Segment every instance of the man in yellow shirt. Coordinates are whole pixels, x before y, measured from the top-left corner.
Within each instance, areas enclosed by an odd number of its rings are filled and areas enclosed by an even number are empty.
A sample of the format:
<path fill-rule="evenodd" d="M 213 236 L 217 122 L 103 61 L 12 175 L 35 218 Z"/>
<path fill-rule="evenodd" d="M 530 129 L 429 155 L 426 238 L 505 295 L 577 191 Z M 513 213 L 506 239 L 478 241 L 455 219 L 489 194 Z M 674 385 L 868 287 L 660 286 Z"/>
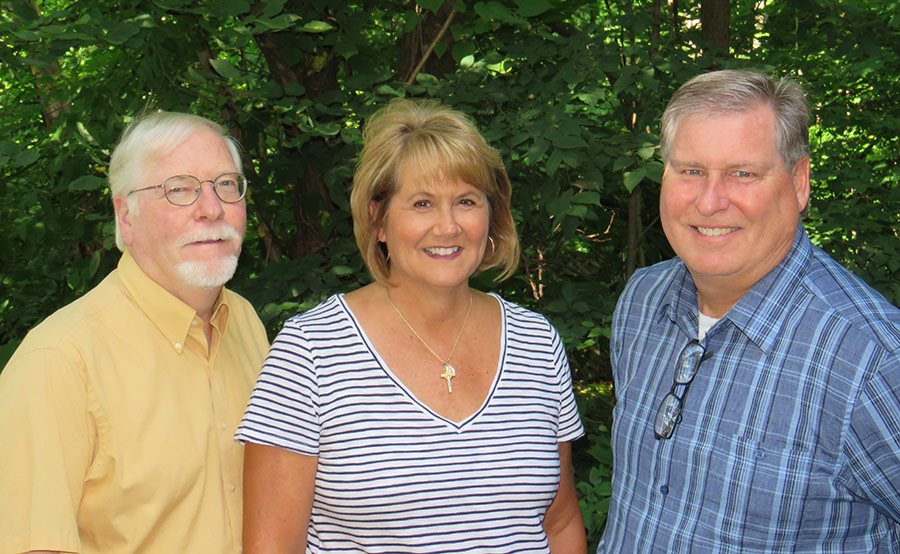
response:
<path fill-rule="evenodd" d="M 232 437 L 268 347 L 264 328 L 249 302 L 223 287 L 235 270 L 246 224 L 245 187 L 237 144 L 214 122 L 188 114 L 156 112 L 129 126 L 112 155 L 108 174 L 116 215 L 117 246 L 124 252 L 116 270 L 85 296 L 53 314 L 28 334 L 0 376 L 0 515 L 0 554 L 36 551 L 92 553 L 223 553 L 241 550 L 241 449 Z"/>

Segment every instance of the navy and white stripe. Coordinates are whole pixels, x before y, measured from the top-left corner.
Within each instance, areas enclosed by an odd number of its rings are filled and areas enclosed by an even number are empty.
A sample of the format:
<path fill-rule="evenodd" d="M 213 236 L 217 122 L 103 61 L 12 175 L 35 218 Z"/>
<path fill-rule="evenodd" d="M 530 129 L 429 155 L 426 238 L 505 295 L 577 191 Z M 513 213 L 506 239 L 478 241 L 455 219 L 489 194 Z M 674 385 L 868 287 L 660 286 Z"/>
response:
<path fill-rule="evenodd" d="M 701 364 L 684 401 L 683 418 L 669 440 L 656 440 L 653 431 L 656 407 L 672 385 L 674 364 L 682 348 L 697 335 L 697 299 L 694 285 L 683 263 L 677 258 L 636 272 L 620 298 L 613 320 L 611 350 L 617 397 L 612 434 L 615 459 L 612 501 L 599 553 L 879 553 L 900 552 L 900 311 L 809 241 L 799 226 L 791 252 L 778 266 L 756 284 L 709 331 L 702 342 L 712 356 Z"/>
<path fill-rule="evenodd" d="M 437 415 L 419 401 L 389 372 L 341 297 L 335 295 L 312 310 L 289 319 L 274 342 L 235 438 L 318 456 L 316 487 L 309 531 L 309 552 L 501 552 L 544 553 L 549 551 L 541 525 L 545 511 L 556 494 L 559 478 L 558 442 L 573 440 L 584 434 L 575 405 L 568 363 L 558 334 L 544 317 L 498 298 L 504 312 L 500 368 L 483 407 L 459 424 Z"/>

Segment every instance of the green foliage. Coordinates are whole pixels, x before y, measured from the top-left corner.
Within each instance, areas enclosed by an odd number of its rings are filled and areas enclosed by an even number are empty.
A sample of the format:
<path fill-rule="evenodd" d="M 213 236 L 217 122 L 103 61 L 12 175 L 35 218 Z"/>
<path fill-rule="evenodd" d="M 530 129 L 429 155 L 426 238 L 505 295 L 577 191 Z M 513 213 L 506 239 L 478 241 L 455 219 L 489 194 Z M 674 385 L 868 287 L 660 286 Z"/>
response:
<path fill-rule="evenodd" d="M 573 444 L 573 462 L 578 496 L 589 545 L 588 552 L 595 552 L 601 535 L 608 511 L 612 487 L 613 452 L 610 442 L 610 430 L 612 422 L 613 392 L 608 383 L 575 386 L 576 396 L 586 435 Z"/>
<path fill-rule="evenodd" d="M 352 290 L 369 280 L 354 243 L 347 194 L 365 120 L 379 107 L 395 96 L 435 97 L 468 113 L 505 160 L 514 185 L 513 210 L 524 249 L 519 271 L 502 284 L 480 275 L 474 285 L 547 314 L 565 341 L 576 379 L 584 385 L 609 381 L 607 340 L 612 309 L 629 271 L 627 264 L 647 265 L 672 256 L 659 224 L 656 202 L 663 169 L 658 153 L 658 119 L 671 93 L 691 76 L 716 66 L 761 68 L 800 78 L 812 93 L 814 197 L 807 225 L 813 240 L 895 302 L 900 304 L 900 147 L 898 19 L 895 2 L 886 0 L 802 0 L 733 3 L 730 58 L 717 57 L 704 50 L 698 26 L 699 2 L 678 2 L 680 12 L 653 0 L 551 0 L 444 1 L 233 0 L 191 3 L 185 0 L 61 2 L 13 0 L 0 15 L 0 348 L 0 366 L 31 326 L 98 283 L 116 264 L 111 201 L 104 184 L 110 150 L 126 122 L 145 109 L 187 110 L 225 123 L 245 147 L 245 172 L 250 179 L 247 237 L 233 287 L 253 301 L 272 335 L 286 318 L 335 292 Z M 595 542 L 603 523 L 609 492 L 609 391 L 604 396 L 578 393 L 589 434 L 576 449 L 579 489 L 588 532 Z M 416 75 L 411 72 L 433 41 L 434 51 Z M 456 13 L 445 34 L 437 37 L 452 7 Z"/>

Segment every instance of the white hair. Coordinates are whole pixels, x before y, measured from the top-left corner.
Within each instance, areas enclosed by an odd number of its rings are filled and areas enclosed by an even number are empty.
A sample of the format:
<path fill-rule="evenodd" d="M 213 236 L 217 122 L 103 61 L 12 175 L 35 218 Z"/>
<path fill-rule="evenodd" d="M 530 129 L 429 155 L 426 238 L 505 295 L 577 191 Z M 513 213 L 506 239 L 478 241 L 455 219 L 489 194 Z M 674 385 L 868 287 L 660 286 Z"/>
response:
<path fill-rule="evenodd" d="M 226 131 L 222 126 L 208 119 L 196 115 L 176 112 L 155 111 L 133 121 L 127 126 L 111 156 L 108 172 L 108 179 L 112 197 L 125 196 L 141 184 L 140 176 L 145 170 L 148 160 L 164 157 L 180 145 L 196 131 L 203 128 L 211 129 L 223 138 L 239 173 L 242 169 L 239 145 Z M 115 222 L 116 244 L 121 252 L 127 248 L 123 241 L 117 216 Z M 128 209 L 136 213 L 138 204 L 135 197 L 127 197 Z"/>

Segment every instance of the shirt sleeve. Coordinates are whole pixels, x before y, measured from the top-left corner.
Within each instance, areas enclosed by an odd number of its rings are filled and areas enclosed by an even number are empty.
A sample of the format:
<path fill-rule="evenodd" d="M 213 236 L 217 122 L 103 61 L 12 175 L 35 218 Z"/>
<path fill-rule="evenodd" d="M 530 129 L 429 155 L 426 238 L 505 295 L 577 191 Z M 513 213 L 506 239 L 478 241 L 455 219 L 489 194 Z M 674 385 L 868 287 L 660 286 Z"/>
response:
<path fill-rule="evenodd" d="M 288 321 L 272 344 L 240 424 L 235 435 L 236 440 L 278 447 L 307 455 L 318 455 L 320 430 L 318 393 L 314 357 L 301 329 L 293 321 Z"/>
<path fill-rule="evenodd" d="M 584 429 L 578 411 L 573 389 L 573 383 L 568 359 L 557 331 L 551 326 L 553 352 L 559 385 L 560 406 L 559 424 L 557 442 L 567 442 L 572 441 L 584 435 Z"/>
<path fill-rule="evenodd" d="M 900 357 L 896 353 L 876 371 L 863 388 L 861 395 L 851 414 L 849 436 L 845 449 L 856 490 L 854 492 L 868 498 L 881 513 L 890 515 L 896 523 L 900 523 Z"/>
<path fill-rule="evenodd" d="M 82 372 L 56 350 L 47 348 L 16 353 L 0 375 L 0 441 L 10 455 L 4 456 L 0 478 L 0 552 L 21 552 L 38 549 L 81 552 L 77 523 L 77 514 L 96 436 L 96 429 L 89 414 L 87 393 Z"/>

